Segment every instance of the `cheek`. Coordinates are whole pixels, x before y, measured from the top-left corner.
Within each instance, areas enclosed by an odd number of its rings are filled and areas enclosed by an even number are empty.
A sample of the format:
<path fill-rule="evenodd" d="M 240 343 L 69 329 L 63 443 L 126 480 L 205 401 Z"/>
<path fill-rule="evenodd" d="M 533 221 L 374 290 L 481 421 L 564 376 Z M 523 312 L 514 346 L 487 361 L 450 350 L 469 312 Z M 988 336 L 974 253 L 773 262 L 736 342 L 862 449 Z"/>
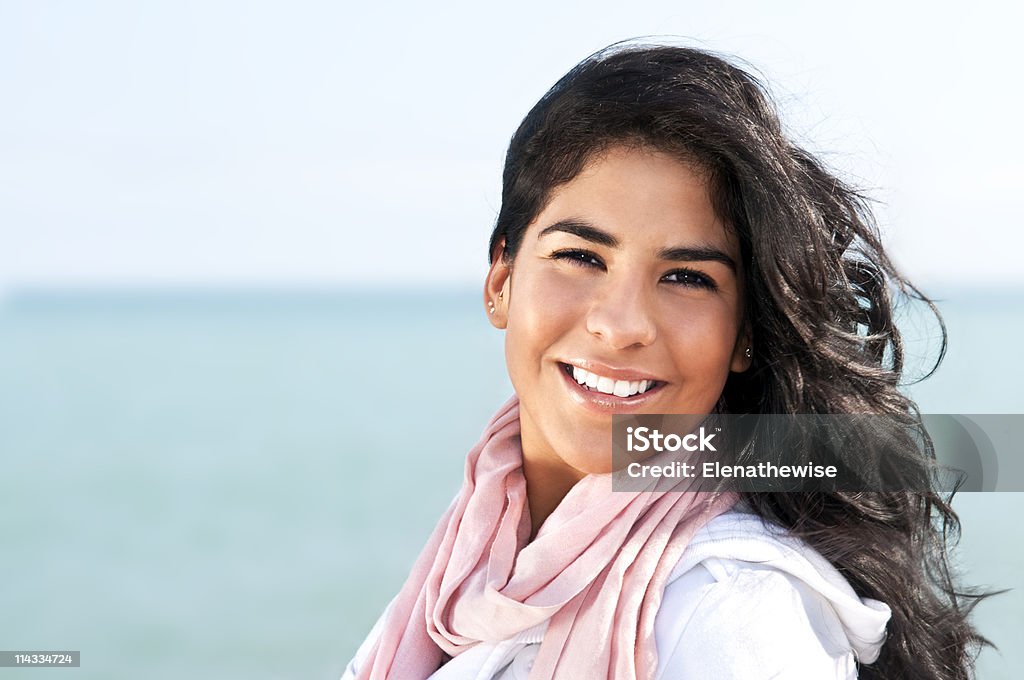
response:
<path fill-rule="evenodd" d="M 560 318 L 577 311 L 583 307 L 584 303 L 593 292 L 595 282 L 589 277 L 570 270 L 564 271 L 552 266 L 539 266 L 524 273 L 515 283 L 520 313 L 527 314 L 538 314 L 553 318 Z"/>
<path fill-rule="evenodd" d="M 537 367 L 537 362 L 548 349 L 570 333 L 581 321 L 586 299 L 586 288 L 555 272 L 545 271 L 521 271 L 513 284 L 506 333 L 506 354 L 510 370 L 521 368 L 526 361 Z"/>
<path fill-rule="evenodd" d="M 572 308 L 571 297 L 542 276 L 520 269 L 511 289 L 509 304 L 508 324 L 505 329 L 505 361 L 513 387 L 521 399 L 528 402 L 541 393 L 536 386 L 544 368 L 543 359 L 551 346 L 571 328 L 572 324 L 569 312 Z"/>
<path fill-rule="evenodd" d="M 699 302 L 676 309 L 666 317 L 668 321 L 662 326 L 664 338 L 678 370 L 689 380 L 706 383 L 723 383 L 729 372 L 739 327 L 733 307 L 724 301 Z"/>

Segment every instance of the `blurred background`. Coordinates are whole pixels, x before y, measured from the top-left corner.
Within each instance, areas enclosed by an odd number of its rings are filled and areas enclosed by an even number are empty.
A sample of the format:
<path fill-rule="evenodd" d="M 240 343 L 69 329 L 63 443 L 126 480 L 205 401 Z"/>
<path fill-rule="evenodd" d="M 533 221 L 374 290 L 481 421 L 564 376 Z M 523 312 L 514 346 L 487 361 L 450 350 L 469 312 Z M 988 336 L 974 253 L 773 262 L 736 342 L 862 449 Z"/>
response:
<path fill-rule="evenodd" d="M 896 263 L 939 302 L 951 333 L 948 358 L 935 377 L 907 388 L 928 413 L 1024 413 L 1019 341 L 1024 331 L 1024 235 L 1019 188 L 1024 179 L 1017 31 L 1024 14 L 1018 6 L 984 0 L 971 4 L 865 2 L 842 7 L 806 2 L 641 3 L 365 4 L 334 2 L 73 2 L 10 0 L 0 3 L 0 556 L 0 649 L 79 649 L 83 666 L 78 670 L 0 669 L 0 678 L 336 678 L 392 594 L 461 481 L 462 460 L 494 410 L 509 394 L 500 334 L 488 326 L 479 290 L 486 267 L 486 243 L 499 203 L 502 153 L 519 120 L 554 81 L 586 54 L 623 38 L 654 34 L 743 58 L 771 84 L 792 134 L 871 196 Z M 958 495 L 964 534 L 955 558 L 968 585 L 1019 588 L 1024 584 L 1023 493 Z M 1017 590 L 980 604 L 975 621 L 1002 650 L 983 653 L 979 678 L 1017 678 L 1024 666 L 1024 596 Z M 912 308 L 906 312 L 910 377 L 922 374 L 935 354 L 937 327 Z"/>

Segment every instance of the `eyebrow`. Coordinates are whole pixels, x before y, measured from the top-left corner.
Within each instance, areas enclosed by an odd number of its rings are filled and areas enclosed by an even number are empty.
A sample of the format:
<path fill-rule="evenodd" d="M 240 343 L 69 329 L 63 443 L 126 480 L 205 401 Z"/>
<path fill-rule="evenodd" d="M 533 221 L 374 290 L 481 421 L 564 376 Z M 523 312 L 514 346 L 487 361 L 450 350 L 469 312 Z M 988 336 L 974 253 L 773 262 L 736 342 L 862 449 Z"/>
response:
<path fill-rule="evenodd" d="M 556 222 L 542 230 L 538 236 L 539 239 L 551 233 L 562 232 L 572 234 L 591 242 L 608 247 L 615 248 L 619 246 L 619 240 L 612 235 L 599 229 L 586 221 L 575 219 L 565 219 Z"/>
<path fill-rule="evenodd" d="M 720 249 L 712 246 L 700 245 L 663 248 L 658 251 L 659 258 L 670 261 L 680 262 L 715 261 L 728 266 L 734 273 L 738 270 L 734 259 Z M 560 232 L 569 233 L 596 244 L 616 249 L 620 244 L 619 240 L 611 234 L 598 228 L 586 221 L 578 219 L 566 219 L 558 221 L 543 229 L 537 237 L 541 238 L 551 233 Z"/>

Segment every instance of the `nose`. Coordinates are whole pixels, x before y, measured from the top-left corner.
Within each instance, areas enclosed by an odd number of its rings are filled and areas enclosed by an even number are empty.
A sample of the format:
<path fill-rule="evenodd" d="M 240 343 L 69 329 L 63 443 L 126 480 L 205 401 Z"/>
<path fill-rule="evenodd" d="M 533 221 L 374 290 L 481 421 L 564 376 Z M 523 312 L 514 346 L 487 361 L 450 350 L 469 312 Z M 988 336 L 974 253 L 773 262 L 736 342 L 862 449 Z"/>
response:
<path fill-rule="evenodd" d="M 657 326 L 653 313 L 652 302 L 641 284 L 626 282 L 614 283 L 610 281 L 603 288 L 599 297 L 592 302 L 586 318 L 586 327 L 591 334 L 600 338 L 614 349 L 624 349 L 636 346 L 646 346 L 652 344 L 657 336 Z"/>

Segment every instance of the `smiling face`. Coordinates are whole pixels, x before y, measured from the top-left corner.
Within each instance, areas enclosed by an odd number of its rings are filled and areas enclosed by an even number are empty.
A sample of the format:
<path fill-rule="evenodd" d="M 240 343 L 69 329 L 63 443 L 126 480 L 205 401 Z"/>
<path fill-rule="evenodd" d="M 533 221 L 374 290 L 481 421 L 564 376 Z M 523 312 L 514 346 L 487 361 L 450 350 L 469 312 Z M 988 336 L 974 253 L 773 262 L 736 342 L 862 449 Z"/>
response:
<path fill-rule="evenodd" d="M 486 281 L 485 300 L 497 304 L 491 322 L 506 330 L 506 357 L 509 374 L 519 399 L 524 457 L 576 475 L 611 471 L 611 414 L 616 413 L 710 413 L 718 400 L 730 371 L 747 370 L 748 335 L 742 327 L 743 297 L 739 243 L 713 210 L 706 179 L 691 166 L 664 152 L 618 145 L 592 160 L 576 178 L 554 190 L 545 208 L 527 228 L 511 266 L 496 256 Z"/>

